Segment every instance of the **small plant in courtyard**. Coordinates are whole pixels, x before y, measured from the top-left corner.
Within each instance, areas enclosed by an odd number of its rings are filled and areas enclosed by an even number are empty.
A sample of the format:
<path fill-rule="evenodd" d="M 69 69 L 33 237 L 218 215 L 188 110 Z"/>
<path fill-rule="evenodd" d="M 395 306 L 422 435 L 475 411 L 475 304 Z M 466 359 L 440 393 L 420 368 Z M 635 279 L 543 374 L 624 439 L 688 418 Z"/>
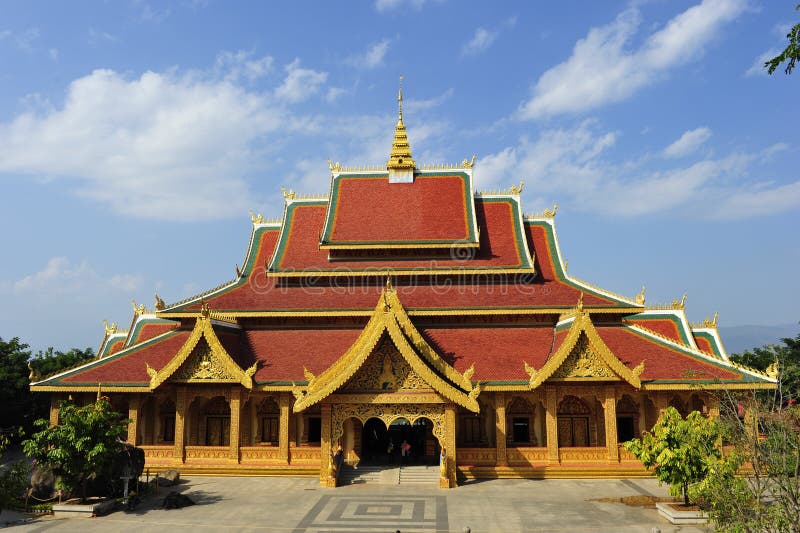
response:
<path fill-rule="evenodd" d="M 689 486 L 705 479 L 713 462 L 722 459 L 722 454 L 718 443 L 720 436 L 719 429 L 715 422 L 703 417 L 698 411 L 693 411 L 684 420 L 676 409 L 670 405 L 649 432 L 644 432 L 641 438 L 625 442 L 623 447 L 641 461 L 646 468 L 652 468 L 659 481 L 670 485 L 670 494 L 677 497 L 682 495 L 685 507 L 690 505 Z"/>
<path fill-rule="evenodd" d="M 86 501 L 88 480 L 106 472 L 112 465 L 115 457 L 124 449 L 123 440 L 126 436 L 127 420 L 113 410 L 107 398 L 99 398 L 96 402 L 80 408 L 69 401 L 61 402 L 59 413 L 60 424 L 50 427 L 48 420 L 42 419 L 36 421 L 34 425 L 39 431 L 33 434 L 30 439 L 23 442 L 23 448 L 26 454 L 38 464 L 51 469 L 56 476 L 60 476 L 62 487 L 73 496 L 79 488 L 81 500 Z"/>

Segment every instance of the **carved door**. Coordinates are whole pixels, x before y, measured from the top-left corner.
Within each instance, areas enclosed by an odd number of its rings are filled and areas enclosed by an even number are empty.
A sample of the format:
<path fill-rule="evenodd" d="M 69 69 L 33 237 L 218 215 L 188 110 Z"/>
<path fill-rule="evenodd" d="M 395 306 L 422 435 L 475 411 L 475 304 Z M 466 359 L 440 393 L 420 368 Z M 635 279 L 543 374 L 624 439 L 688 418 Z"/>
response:
<path fill-rule="evenodd" d="M 206 422 L 206 446 L 228 446 L 230 441 L 230 417 L 224 416 L 208 416 Z"/>
<path fill-rule="evenodd" d="M 588 417 L 578 417 L 558 416 L 558 441 L 560 447 L 584 447 L 589 446 L 589 422 Z"/>

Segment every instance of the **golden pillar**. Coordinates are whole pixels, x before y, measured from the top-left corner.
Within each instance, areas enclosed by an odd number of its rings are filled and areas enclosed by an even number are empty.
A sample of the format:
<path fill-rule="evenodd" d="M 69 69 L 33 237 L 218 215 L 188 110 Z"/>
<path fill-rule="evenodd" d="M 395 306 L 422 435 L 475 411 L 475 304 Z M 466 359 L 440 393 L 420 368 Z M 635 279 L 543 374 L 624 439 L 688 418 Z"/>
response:
<path fill-rule="evenodd" d="M 185 436 L 185 422 L 187 410 L 187 393 L 186 386 L 182 385 L 177 387 L 175 426 L 174 445 L 173 458 L 182 464 L 184 460 Z"/>
<path fill-rule="evenodd" d="M 445 436 L 446 460 L 445 469 L 447 476 L 447 488 L 457 487 L 456 470 L 457 465 L 456 460 L 456 406 L 449 402 L 445 407 Z"/>
<path fill-rule="evenodd" d="M 49 421 L 51 427 L 58 425 L 59 419 L 59 404 L 61 399 L 59 393 L 51 393 L 50 398 Z"/>
<path fill-rule="evenodd" d="M 289 460 L 289 452 L 290 414 L 292 398 L 290 397 L 288 393 L 281 393 L 279 397 L 280 418 L 279 421 L 279 460 L 288 464 Z"/>
<path fill-rule="evenodd" d="M 241 398 L 241 388 L 237 385 L 233 385 L 230 391 L 230 411 L 231 415 L 230 422 L 230 428 L 229 445 L 230 447 L 229 456 L 231 460 L 238 463 L 239 459 L 240 435 Z"/>
<path fill-rule="evenodd" d="M 506 415 L 505 396 L 504 392 L 495 392 L 495 426 L 496 462 L 496 466 L 507 466 L 507 424 Z"/>
<path fill-rule="evenodd" d="M 605 396 L 603 404 L 604 410 L 605 432 L 605 438 L 607 450 L 607 458 L 609 462 L 619 462 L 619 454 L 617 432 L 616 401 L 616 393 L 614 385 L 608 385 L 604 388 Z"/>
<path fill-rule="evenodd" d="M 321 406 L 321 441 L 320 452 L 321 456 L 320 469 L 320 484 L 325 487 L 335 486 L 335 479 L 331 480 L 330 477 L 332 456 L 331 447 L 331 423 L 332 405 L 324 402 Z"/>
<path fill-rule="evenodd" d="M 548 457 L 548 462 L 552 464 L 557 464 L 559 460 L 558 438 L 557 397 L 556 387 L 550 385 L 545 388 L 546 399 L 545 403 L 546 413 L 546 429 Z"/>
<path fill-rule="evenodd" d="M 138 434 L 138 424 L 140 405 L 140 394 L 132 394 L 129 400 L 129 409 L 128 416 L 129 420 L 127 431 L 128 429 L 128 434 L 127 439 L 129 443 L 135 446 L 139 443 L 137 442 Z"/>
<path fill-rule="evenodd" d="M 647 394 L 640 393 L 639 400 L 639 416 L 638 433 L 637 438 L 643 432 L 650 429 L 647 423 L 647 402 L 648 398 Z"/>

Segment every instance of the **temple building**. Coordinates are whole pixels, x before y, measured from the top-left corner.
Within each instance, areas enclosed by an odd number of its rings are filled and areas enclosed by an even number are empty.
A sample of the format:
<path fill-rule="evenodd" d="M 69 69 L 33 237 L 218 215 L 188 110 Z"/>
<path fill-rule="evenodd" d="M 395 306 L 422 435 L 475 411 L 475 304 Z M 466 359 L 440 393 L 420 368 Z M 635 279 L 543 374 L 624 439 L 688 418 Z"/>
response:
<path fill-rule="evenodd" d="M 386 167 L 348 168 L 330 162 L 330 194 L 307 197 L 285 189 L 283 215 L 275 221 L 251 213 L 252 230 L 244 262 L 232 281 L 168 306 L 157 296 L 154 310 L 136 304 L 129 331 L 108 325 L 95 361 L 33 382 L 31 390 L 51 393 L 51 423 L 58 423 L 58 403 L 67 397 L 84 404 L 103 394 L 129 418 L 128 441 L 144 449 L 150 470 L 172 467 L 189 474 L 318 475 L 323 486 L 336 486 L 340 474 L 352 465 L 429 464 L 440 487 L 454 487 L 461 479 L 505 477 L 625 477 L 648 474 L 620 445 L 650 428 L 667 407 L 716 415 L 715 390 L 775 388 L 775 377 L 731 363 L 718 334 L 715 318 L 690 326 L 684 309 L 685 297 L 663 306 L 646 306 L 644 290 L 631 299 L 568 276 L 555 231 L 556 206 L 532 215 L 522 214 L 521 183 L 503 191 L 481 192 L 474 189 L 475 157 L 451 166 L 422 167 L 414 161 L 403 121 L 401 91 L 394 138 Z"/>

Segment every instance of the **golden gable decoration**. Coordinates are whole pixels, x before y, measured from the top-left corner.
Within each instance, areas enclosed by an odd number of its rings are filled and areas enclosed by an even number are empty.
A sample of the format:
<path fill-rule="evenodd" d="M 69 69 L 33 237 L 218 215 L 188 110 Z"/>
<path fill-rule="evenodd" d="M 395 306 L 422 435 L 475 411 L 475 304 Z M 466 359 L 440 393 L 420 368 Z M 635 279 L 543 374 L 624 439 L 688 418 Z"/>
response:
<path fill-rule="evenodd" d="M 641 388 L 640 376 L 644 370 L 644 361 L 631 370 L 615 356 L 601 338 L 591 321 L 588 311 L 584 309 L 580 300 L 575 310 L 575 317 L 568 333 L 561 345 L 542 367 L 538 370 L 523 361 L 525 370 L 530 378 L 529 385 L 532 390 L 548 379 L 577 381 L 584 380 L 611 381 L 624 380 L 637 389 Z"/>
<path fill-rule="evenodd" d="M 294 412 L 300 412 L 322 400 L 345 385 L 352 386 L 375 387 L 379 390 L 393 390 L 398 387 L 414 387 L 421 388 L 423 384 L 448 400 L 476 413 L 480 410 L 477 400 L 481 390 L 480 385 L 473 385 L 470 379 L 453 368 L 428 344 L 410 320 L 389 280 L 383 290 L 370 319 L 358 338 L 338 360 L 308 383 L 304 391 L 294 383 L 291 390 L 295 397 Z M 380 383 L 368 381 L 366 377 L 373 368 L 358 373 L 365 365 L 376 365 Z M 358 372 L 356 382 L 347 384 Z M 380 352 L 380 356 L 370 358 L 376 350 Z M 387 345 L 398 354 L 394 359 L 392 352 Z M 405 372 L 404 365 L 408 365 L 409 371 Z M 467 372 L 471 376 L 474 369 Z"/>
<path fill-rule="evenodd" d="M 150 390 L 154 390 L 168 380 L 192 382 L 227 383 L 239 383 L 248 389 L 252 389 L 253 383 L 252 378 L 257 369 L 257 362 L 245 371 L 235 362 L 222 345 L 214 330 L 209 312 L 204 309 L 197 316 L 194 328 L 186 342 L 169 362 L 159 370 L 155 370 L 146 362 L 147 373 L 150 377 Z"/>

